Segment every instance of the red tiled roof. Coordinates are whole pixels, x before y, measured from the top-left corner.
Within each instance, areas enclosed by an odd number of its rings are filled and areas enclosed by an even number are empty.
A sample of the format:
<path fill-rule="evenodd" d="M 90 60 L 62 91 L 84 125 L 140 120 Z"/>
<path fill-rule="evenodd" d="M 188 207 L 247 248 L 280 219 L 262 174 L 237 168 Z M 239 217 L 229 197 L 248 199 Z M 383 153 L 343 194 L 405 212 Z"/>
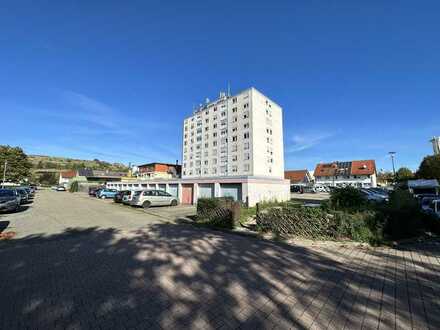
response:
<path fill-rule="evenodd" d="M 292 182 L 299 182 L 304 181 L 307 175 L 307 170 L 291 170 L 289 171 L 285 171 L 285 179 L 289 179 Z"/>
<path fill-rule="evenodd" d="M 317 165 L 314 172 L 314 176 L 334 176 L 338 167 L 336 163 L 320 163 L 322 164 L 317 164 Z"/>
<path fill-rule="evenodd" d="M 371 175 L 375 173 L 376 171 L 375 161 L 373 160 L 363 160 L 359 161 L 352 161 L 351 170 L 351 174 L 354 175 Z"/>
<path fill-rule="evenodd" d="M 61 172 L 61 177 L 64 178 L 72 178 L 76 176 L 76 171 L 74 170 L 68 170 L 70 171 L 65 171 Z"/>
<path fill-rule="evenodd" d="M 325 163 L 317 164 L 314 173 L 314 177 L 321 177 L 343 175 L 373 175 L 376 171 L 375 160 L 354 160 L 356 161 L 335 162 L 329 163 Z"/>

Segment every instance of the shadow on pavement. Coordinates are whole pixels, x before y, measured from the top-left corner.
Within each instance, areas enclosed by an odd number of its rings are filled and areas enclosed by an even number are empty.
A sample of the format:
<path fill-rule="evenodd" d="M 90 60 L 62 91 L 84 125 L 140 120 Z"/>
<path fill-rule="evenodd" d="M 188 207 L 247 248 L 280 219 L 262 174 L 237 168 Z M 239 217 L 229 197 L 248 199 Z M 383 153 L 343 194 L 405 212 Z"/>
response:
<path fill-rule="evenodd" d="M 411 301 L 412 289 L 425 289 L 419 282 L 430 283 L 436 280 L 434 292 L 438 292 L 438 268 L 417 273 L 417 279 L 398 273 L 399 258 L 380 252 L 356 249 L 319 250 L 287 245 L 195 228 L 187 225 L 156 224 L 147 231 L 123 233 L 113 229 L 70 229 L 61 234 L 49 236 L 34 235 L 21 239 L 0 243 L 0 306 L 3 316 L 0 320 L 0 329 L 38 328 L 124 328 L 153 328 L 180 329 L 185 328 L 212 329 L 222 326 L 227 328 L 307 328 L 312 325 L 318 328 L 344 328 L 378 327 L 391 328 L 398 327 L 398 321 L 411 325 L 423 324 L 440 325 L 434 315 L 427 316 L 426 303 L 439 312 L 439 300 L 428 293 L 424 293 L 421 302 Z M 432 247 L 428 247 L 426 253 L 433 252 Z M 406 314 L 406 307 L 413 313 Z"/>

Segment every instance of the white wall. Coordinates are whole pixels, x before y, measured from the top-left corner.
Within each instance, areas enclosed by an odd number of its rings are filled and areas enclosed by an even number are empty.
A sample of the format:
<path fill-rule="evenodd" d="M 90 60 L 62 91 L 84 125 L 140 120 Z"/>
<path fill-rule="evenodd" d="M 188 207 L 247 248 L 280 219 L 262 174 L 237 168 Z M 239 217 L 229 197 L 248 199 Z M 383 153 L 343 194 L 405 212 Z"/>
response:
<path fill-rule="evenodd" d="M 288 180 L 283 180 L 278 183 L 256 182 L 249 182 L 243 184 L 243 199 L 246 200 L 245 191 L 249 199 L 249 206 L 255 206 L 255 204 L 259 202 L 279 201 L 286 201 L 290 200 L 290 184 Z"/>

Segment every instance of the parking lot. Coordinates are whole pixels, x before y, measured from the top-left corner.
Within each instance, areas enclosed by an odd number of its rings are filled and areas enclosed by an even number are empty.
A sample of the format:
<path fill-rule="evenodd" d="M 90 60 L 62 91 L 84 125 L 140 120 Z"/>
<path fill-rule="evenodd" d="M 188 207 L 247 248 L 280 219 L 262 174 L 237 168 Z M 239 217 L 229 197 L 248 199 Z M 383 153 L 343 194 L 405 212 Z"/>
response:
<path fill-rule="evenodd" d="M 30 207 L 18 213 L 1 215 L 0 221 L 8 224 L 4 230 L 17 231 L 17 238 L 0 242 L 0 329 L 261 329 L 435 329 L 440 327 L 440 243 L 434 242 L 409 244 L 398 249 L 383 248 L 367 249 L 345 244 L 313 245 L 289 245 L 176 223 L 173 219 L 195 210 L 190 207 L 154 208 L 146 212 L 77 194 L 41 190 Z"/>
<path fill-rule="evenodd" d="M 49 235 L 62 233 L 68 228 L 110 228 L 124 230 L 132 230 L 158 223 L 171 222 L 182 216 L 187 216 L 195 213 L 195 208 L 191 206 L 163 207 L 152 207 L 146 212 L 141 208 L 135 208 L 115 203 L 110 199 L 103 200 L 91 197 L 83 193 L 72 194 L 67 192 L 59 192 L 48 190 L 40 190 L 36 195 L 34 202 L 23 206 L 23 211 L 2 216 L 9 221 L 8 230 L 16 232 L 18 238 L 34 235 Z"/>

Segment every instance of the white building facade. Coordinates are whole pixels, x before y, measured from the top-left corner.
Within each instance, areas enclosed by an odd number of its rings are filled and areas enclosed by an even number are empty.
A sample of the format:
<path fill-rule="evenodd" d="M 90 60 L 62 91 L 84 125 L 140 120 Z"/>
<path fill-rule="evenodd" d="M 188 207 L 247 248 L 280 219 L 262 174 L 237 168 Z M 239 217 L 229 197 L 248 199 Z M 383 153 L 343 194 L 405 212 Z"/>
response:
<path fill-rule="evenodd" d="M 200 197 L 222 197 L 229 196 L 246 203 L 250 206 L 262 201 L 285 201 L 290 199 L 290 189 L 289 180 L 284 180 L 284 162 L 283 141 L 282 108 L 253 87 L 232 96 L 222 93 L 218 99 L 200 106 L 192 115 L 184 120 L 183 127 L 182 160 L 182 178 L 178 180 L 159 180 L 147 183 L 137 182 L 112 184 L 112 188 L 123 189 L 134 187 L 155 187 L 166 190 L 178 197 L 183 204 L 195 204 Z"/>
<path fill-rule="evenodd" d="M 283 178 L 284 172 L 282 113 L 282 108 L 254 88 L 250 88 L 234 96 L 221 95 L 219 99 L 201 106 L 192 116 L 184 120 L 183 131 L 183 159 L 182 178 L 228 177 L 233 176 L 258 176 L 274 178 Z"/>

